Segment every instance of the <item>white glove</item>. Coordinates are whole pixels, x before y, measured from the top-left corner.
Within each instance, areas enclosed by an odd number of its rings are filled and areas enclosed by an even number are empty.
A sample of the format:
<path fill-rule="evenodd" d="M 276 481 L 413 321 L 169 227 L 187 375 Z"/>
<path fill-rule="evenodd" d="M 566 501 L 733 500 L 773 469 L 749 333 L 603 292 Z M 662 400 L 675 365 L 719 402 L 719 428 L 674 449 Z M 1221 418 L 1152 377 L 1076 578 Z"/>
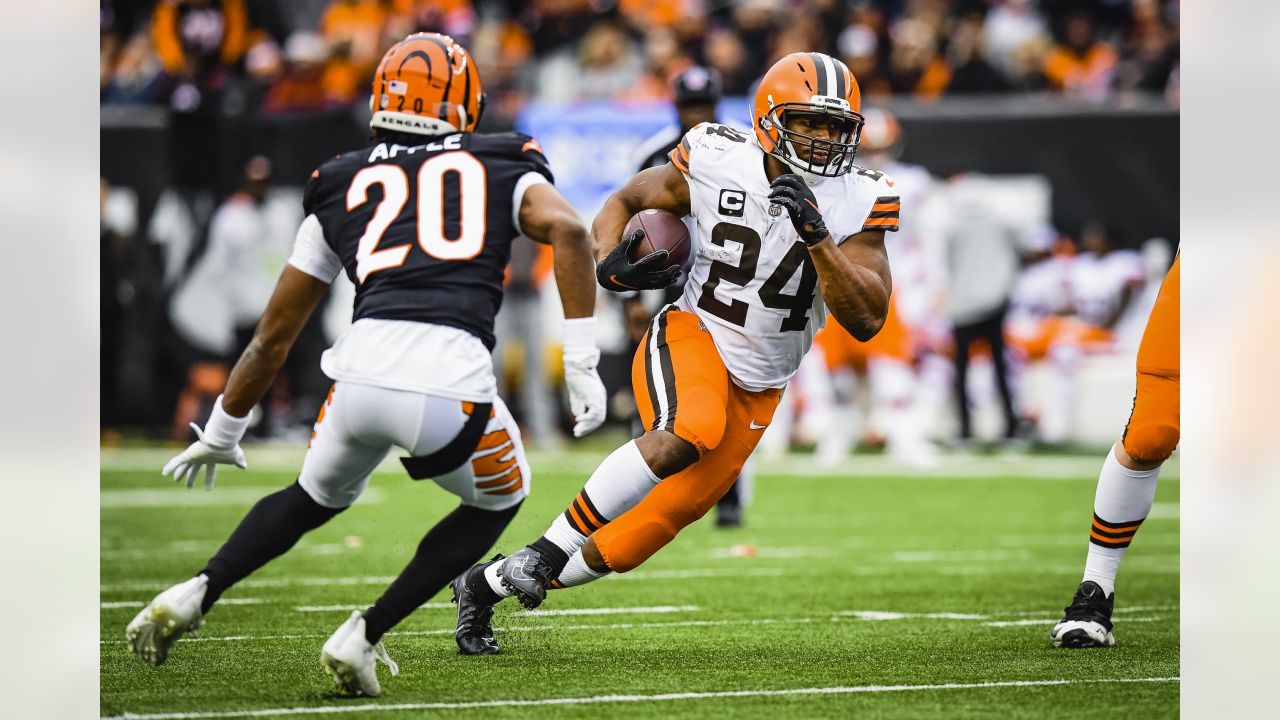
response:
<path fill-rule="evenodd" d="M 242 469 L 247 469 L 247 463 L 239 442 L 248 426 L 250 417 L 236 418 L 226 413 L 222 406 L 221 394 L 215 402 L 214 408 L 204 431 L 194 422 L 190 424 L 199 439 L 181 453 L 169 460 L 163 468 L 162 474 L 166 476 L 172 475 L 177 482 L 185 481 L 188 488 L 192 488 L 201 470 L 205 470 L 204 484 L 207 491 L 213 489 L 218 464 L 233 464 Z"/>
<path fill-rule="evenodd" d="M 607 393 L 596 369 L 601 354 L 595 343 L 595 318 L 576 318 L 564 320 L 564 343 L 563 360 L 566 385 L 569 393 L 571 413 L 575 421 L 573 432 L 575 437 L 582 437 L 600 426 L 606 418 Z"/>

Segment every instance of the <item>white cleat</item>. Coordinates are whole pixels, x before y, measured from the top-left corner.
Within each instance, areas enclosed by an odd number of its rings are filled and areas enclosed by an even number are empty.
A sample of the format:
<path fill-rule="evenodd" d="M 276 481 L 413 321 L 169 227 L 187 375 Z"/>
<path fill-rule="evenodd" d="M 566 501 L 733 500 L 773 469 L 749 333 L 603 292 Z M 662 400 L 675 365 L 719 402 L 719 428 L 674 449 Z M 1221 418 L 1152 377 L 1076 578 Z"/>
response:
<path fill-rule="evenodd" d="M 1100 623 L 1088 620 L 1062 620 L 1051 631 L 1051 638 L 1053 647 L 1078 649 L 1083 648 L 1110 647 L 1114 646 L 1116 641 L 1112 632 Z"/>
<path fill-rule="evenodd" d="M 355 611 L 324 644 L 320 660 L 324 671 L 331 676 L 339 692 L 349 695 L 362 695 L 377 698 L 381 690 L 376 671 L 376 664 L 378 660 L 388 665 L 392 676 L 398 676 L 398 665 L 390 658 L 381 642 L 371 645 L 365 637 L 365 621 L 360 611 Z"/>
<path fill-rule="evenodd" d="M 203 621 L 201 607 L 207 587 L 207 577 L 201 575 L 171 587 L 157 595 L 126 627 L 126 637 L 132 653 L 154 668 L 165 662 L 173 645 L 187 632 L 196 637 Z"/>

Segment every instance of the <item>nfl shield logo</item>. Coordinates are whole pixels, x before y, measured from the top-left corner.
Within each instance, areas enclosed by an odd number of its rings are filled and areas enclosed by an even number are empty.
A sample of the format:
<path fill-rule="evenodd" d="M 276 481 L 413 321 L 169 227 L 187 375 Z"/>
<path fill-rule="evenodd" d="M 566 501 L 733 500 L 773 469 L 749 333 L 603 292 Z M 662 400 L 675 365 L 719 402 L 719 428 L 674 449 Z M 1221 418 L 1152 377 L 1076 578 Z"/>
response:
<path fill-rule="evenodd" d="M 776 204 L 771 204 L 768 209 L 769 215 L 775 217 L 781 215 L 782 211 L 782 207 Z"/>

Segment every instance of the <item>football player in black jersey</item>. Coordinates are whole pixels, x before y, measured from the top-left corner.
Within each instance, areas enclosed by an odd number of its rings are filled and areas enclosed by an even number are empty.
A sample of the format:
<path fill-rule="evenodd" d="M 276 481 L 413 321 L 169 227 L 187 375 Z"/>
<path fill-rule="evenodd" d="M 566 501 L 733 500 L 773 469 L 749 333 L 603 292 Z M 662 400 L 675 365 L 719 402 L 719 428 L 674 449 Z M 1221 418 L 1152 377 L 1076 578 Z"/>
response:
<path fill-rule="evenodd" d="M 343 692 L 379 695 L 375 658 L 397 670 L 381 646 L 380 637 L 485 554 L 512 518 L 529 490 L 530 472 L 516 425 L 497 393 L 491 358 L 494 319 L 502 300 L 502 283 L 512 244 L 521 235 L 553 246 L 555 274 L 564 310 L 564 366 L 576 436 L 598 428 L 605 416 L 605 390 L 596 373 L 594 264 L 586 230 L 575 211 L 555 188 L 548 162 L 534 138 L 517 134 L 476 134 L 484 100 L 478 70 L 465 48 L 442 34 L 414 34 L 389 49 L 376 72 L 371 100 L 373 145 L 326 161 L 311 175 L 304 193 L 305 219 L 298 232 L 295 248 L 250 344 L 237 363 L 203 430 L 193 424 L 198 440 L 163 469 L 191 487 L 203 469 L 206 488 L 212 488 L 217 464 L 247 465 L 239 445 L 253 407 L 261 400 L 298 334 L 340 271 L 357 285 L 352 326 L 322 357 L 322 368 L 336 382 L 320 412 L 298 482 L 259 501 L 213 558 L 194 577 L 163 592 L 136 616 L 126 631 L 131 650 L 150 665 L 160 665 L 181 635 L 198 629 L 219 595 L 355 502 L 371 473 L 394 446 L 410 453 L 401 461 L 414 479 L 429 478 L 461 498 L 461 505 L 429 531 L 403 573 L 368 610 L 354 613 L 324 645 L 321 662 Z M 477 618 L 466 644 L 476 652 L 497 652 L 487 618 Z"/>

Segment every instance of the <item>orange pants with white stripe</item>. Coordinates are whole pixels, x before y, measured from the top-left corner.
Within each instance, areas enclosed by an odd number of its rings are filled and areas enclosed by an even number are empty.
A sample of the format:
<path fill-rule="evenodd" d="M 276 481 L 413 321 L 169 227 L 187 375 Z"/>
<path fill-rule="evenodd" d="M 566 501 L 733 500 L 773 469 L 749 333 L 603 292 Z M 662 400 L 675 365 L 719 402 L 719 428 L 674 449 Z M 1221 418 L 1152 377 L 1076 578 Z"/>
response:
<path fill-rule="evenodd" d="M 694 314 L 669 307 L 656 318 L 635 356 L 632 375 L 633 387 L 641 418 L 648 431 L 667 430 L 696 447 L 700 458 L 687 468 L 662 480 L 633 508 L 604 525 L 591 536 L 610 570 L 623 573 L 642 564 L 686 527 L 709 511 L 731 486 L 769 424 L 783 392 L 780 388 L 751 393 L 734 384 L 709 334 Z"/>
<path fill-rule="evenodd" d="M 1137 356 L 1137 384 L 1132 412 L 1122 437 L 1123 448 L 1134 459 L 1144 463 L 1162 462 L 1172 454 L 1180 439 L 1180 329 L 1180 254 L 1175 260 L 1162 285 L 1146 326 Z"/>

